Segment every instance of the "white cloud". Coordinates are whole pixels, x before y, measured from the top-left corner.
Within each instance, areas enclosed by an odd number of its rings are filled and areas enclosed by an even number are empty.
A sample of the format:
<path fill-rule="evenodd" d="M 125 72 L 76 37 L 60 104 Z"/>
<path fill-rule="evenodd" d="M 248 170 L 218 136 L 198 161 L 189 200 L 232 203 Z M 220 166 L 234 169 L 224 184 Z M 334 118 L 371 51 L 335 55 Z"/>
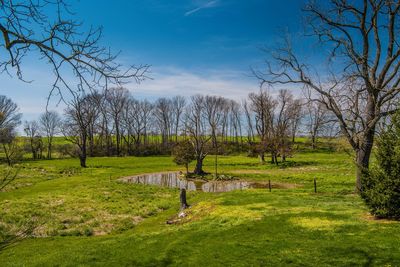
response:
<path fill-rule="evenodd" d="M 135 98 L 142 99 L 147 99 L 152 101 L 159 97 L 172 97 L 178 95 L 189 97 L 196 94 L 211 95 L 217 95 L 239 101 L 246 98 L 250 92 L 255 92 L 259 90 L 259 84 L 258 80 L 250 75 L 250 71 L 241 71 L 225 69 L 210 70 L 212 69 L 191 70 L 174 67 L 160 67 L 158 68 L 152 68 L 149 75 L 154 79 L 145 81 L 139 85 L 132 83 L 125 85 L 132 93 Z M 46 107 L 51 81 L 48 74 L 42 71 L 37 73 L 32 70 L 31 72 L 37 74 L 39 80 L 29 84 L 24 83 L 16 79 L 5 78 L 3 81 L 4 88 L 9 89 L 2 92 L 15 101 L 23 114 L 23 120 L 37 119 L 40 113 L 44 112 Z M 49 102 L 49 110 L 55 110 L 62 113 L 65 107 L 64 103 L 58 103 L 59 98 L 55 96 Z M 300 91 L 296 85 L 285 85 L 278 88 L 294 89 L 291 91 L 296 95 L 300 95 Z"/>
<path fill-rule="evenodd" d="M 236 71 L 224 70 L 212 70 L 205 72 L 198 73 L 176 68 L 165 68 L 163 69 L 154 69 L 152 74 L 153 80 L 148 80 L 137 86 L 131 86 L 131 90 L 134 96 L 138 98 L 147 98 L 166 97 L 180 95 L 187 97 L 197 94 L 201 94 L 218 95 L 237 100 L 239 100 L 247 97 L 250 92 L 257 91 L 259 87 L 258 82 L 255 78 L 249 77 L 249 73 Z"/>
<path fill-rule="evenodd" d="M 189 16 L 203 9 L 207 9 L 210 8 L 215 7 L 217 6 L 219 1 L 217 0 L 213 0 L 215 1 L 209 1 L 206 3 L 200 6 L 188 11 L 183 15 L 185 16 Z"/>
<path fill-rule="evenodd" d="M 147 80 L 139 85 L 131 84 L 127 86 L 136 98 L 143 99 L 145 98 L 150 100 L 159 97 L 170 97 L 178 95 L 189 97 L 196 94 L 211 95 L 217 95 L 239 101 L 248 97 L 249 93 L 258 91 L 260 86 L 259 82 L 256 78 L 251 76 L 250 71 L 220 70 L 202 70 L 201 72 L 191 71 L 179 68 L 169 67 L 164 68 L 156 68 L 152 70 L 151 76 L 154 80 Z M 277 94 L 279 89 L 289 89 L 297 97 L 301 97 L 302 93 L 301 88 L 297 85 L 279 85 L 271 89 L 273 94 Z"/>

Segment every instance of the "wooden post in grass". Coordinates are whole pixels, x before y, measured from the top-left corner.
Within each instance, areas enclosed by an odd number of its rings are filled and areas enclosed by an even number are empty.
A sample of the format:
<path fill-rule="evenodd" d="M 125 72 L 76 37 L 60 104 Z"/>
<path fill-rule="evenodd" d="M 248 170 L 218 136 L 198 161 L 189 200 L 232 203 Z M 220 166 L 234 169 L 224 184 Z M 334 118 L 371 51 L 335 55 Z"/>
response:
<path fill-rule="evenodd" d="M 270 193 L 272 189 L 271 186 L 271 180 L 269 180 L 269 185 L 268 183 L 269 191 Z"/>
<path fill-rule="evenodd" d="M 186 189 L 182 188 L 181 187 L 180 196 L 180 202 L 181 210 L 183 210 L 189 207 L 188 203 L 187 205 L 186 194 Z"/>
<path fill-rule="evenodd" d="M 315 177 L 314 180 L 314 193 L 317 193 L 317 182 Z"/>

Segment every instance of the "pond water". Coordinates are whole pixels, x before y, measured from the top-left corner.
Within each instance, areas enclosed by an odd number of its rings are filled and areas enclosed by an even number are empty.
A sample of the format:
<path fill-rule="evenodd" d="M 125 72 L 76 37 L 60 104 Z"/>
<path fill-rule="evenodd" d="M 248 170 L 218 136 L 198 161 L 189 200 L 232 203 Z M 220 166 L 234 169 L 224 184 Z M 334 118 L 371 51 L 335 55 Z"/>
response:
<path fill-rule="evenodd" d="M 251 188 L 263 188 L 268 189 L 268 183 L 252 182 L 242 181 L 238 180 L 226 181 L 213 181 L 191 180 L 186 180 L 180 177 L 180 173 L 176 172 L 169 172 L 167 173 L 158 173 L 138 175 L 124 178 L 122 180 L 129 183 L 141 184 L 150 185 L 154 185 L 171 188 L 183 188 L 188 191 L 192 191 L 215 192 L 226 192 L 235 190 L 239 190 Z M 274 184 L 273 187 L 277 187 Z"/>

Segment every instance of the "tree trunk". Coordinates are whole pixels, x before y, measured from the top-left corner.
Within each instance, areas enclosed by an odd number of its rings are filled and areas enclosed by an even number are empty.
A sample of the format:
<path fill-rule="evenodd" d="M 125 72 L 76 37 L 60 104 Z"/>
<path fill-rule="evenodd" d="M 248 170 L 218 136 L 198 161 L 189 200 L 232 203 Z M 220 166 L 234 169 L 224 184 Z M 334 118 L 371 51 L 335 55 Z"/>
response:
<path fill-rule="evenodd" d="M 218 176 L 218 147 L 216 147 L 215 156 L 215 178 L 219 177 Z"/>
<path fill-rule="evenodd" d="M 175 130 L 175 141 L 177 144 L 178 140 L 178 133 L 179 119 L 177 119 Z"/>
<path fill-rule="evenodd" d="M 86 165 L 87 151 L 86 142 L 86 138 L 83 138 L 83 143 L 81 147 L 81 152 L 79 156 L 80 162 L 80 166 L 84 168 L 88 167 Z"/>
<path fill-rule="evenodd" d="M 363 144 L 360 149 L 356 151 L 356 160 L 357 168 L 356 179 L 356 183 L 355 192 L 360 193 L 362 189 L 361 179 L 364 171 L 368 169 L 369 167 L 369 163 L 374 141 L 374 130 L 371 130 L 370 132 L 366 134 Z"/>
<path fill-rule="evenodd" d="M 52 155 L 52 144 L 50 141 L 48 144 L 47 158 L 50 159 L 51 159 Z"/>
<path fill-rule="evenodd" d="M 93 157 L 94 155 L 94 138 L 93 134 L 90 134 L 89 137 L 89 153 L 90 157 Z"/>
<path fill-rule="evenodd" d="M 265 157 L 264 153 L 260 153 L 259 155 L 260 163 L 263 164 L 265 163 Z"/>
<path fill-rule="evenodd" d="M 205 173 L 202 168 L 203 166 L 203 158 L 199 157 L 198 157 L 196 161 L 196 166 L 194 172 L 194 174 L 199 175 L 204 175 Z"/>
<path fill-rule="evenodd" d="M 111 155 L 112 145 L 112 141 L 110 136 L 107 132 L 106 135 L 106 148 L 107 156 L 110 157 Z"/>
<path fill-rule="evenodd" d="M 312 149 L 314 150 L 316 147 L 316 138 L 313 134 L 312 139 Z"/>
<path fill-rule="evenodd" d="M 12 164 L 8 149 L 7 149 L 5 144 L 3 144 L 4 154 L 5 152 L 6 159 L 8 166 L 12 166 Z"/>
<path fill-rule="evenodd" d="M 86 155 L 80 155 L 79 160 L 80 158 L 80 166 L 84 168 L 88 167 L 86 165 Z"/>
<path fill-rule="evenodd" d="M 37 159 L 37 156 L 33 142 L 32 138 L 30 141 L 31 149 L 32 157 L 34 160 Z"/>
<path fill-rule="evenodd" d="M 180 192 L 180 202 L 181 210 L 183 210 L 189 207 L 188 203 L 187 205 L 186 194 L 186 189 L 182 188 Z"/>
<path fill-rule="evenodd" d="M 115 120 L 116 140 L 116 150 L 117 156 L 120 156 L 120 131 L 119 124 L 116 118 Z"/>

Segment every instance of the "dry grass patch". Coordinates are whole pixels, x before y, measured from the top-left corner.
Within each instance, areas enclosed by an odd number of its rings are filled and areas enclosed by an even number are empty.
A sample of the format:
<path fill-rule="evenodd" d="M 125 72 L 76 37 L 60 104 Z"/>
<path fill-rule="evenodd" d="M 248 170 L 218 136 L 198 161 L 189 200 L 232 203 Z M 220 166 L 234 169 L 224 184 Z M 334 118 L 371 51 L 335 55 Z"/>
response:
<path fill-rule="evenodd" d="M 332 230 L 338 227 L 349 224 L 349 223 L 343 220 L 336 220 L 331 218 L 327 218 L 319 217 L 321 218 L 314 217 L 316 218 L 300 217 L 295 217 L 288 220 L 294 225 L 313 230 Z"/>

